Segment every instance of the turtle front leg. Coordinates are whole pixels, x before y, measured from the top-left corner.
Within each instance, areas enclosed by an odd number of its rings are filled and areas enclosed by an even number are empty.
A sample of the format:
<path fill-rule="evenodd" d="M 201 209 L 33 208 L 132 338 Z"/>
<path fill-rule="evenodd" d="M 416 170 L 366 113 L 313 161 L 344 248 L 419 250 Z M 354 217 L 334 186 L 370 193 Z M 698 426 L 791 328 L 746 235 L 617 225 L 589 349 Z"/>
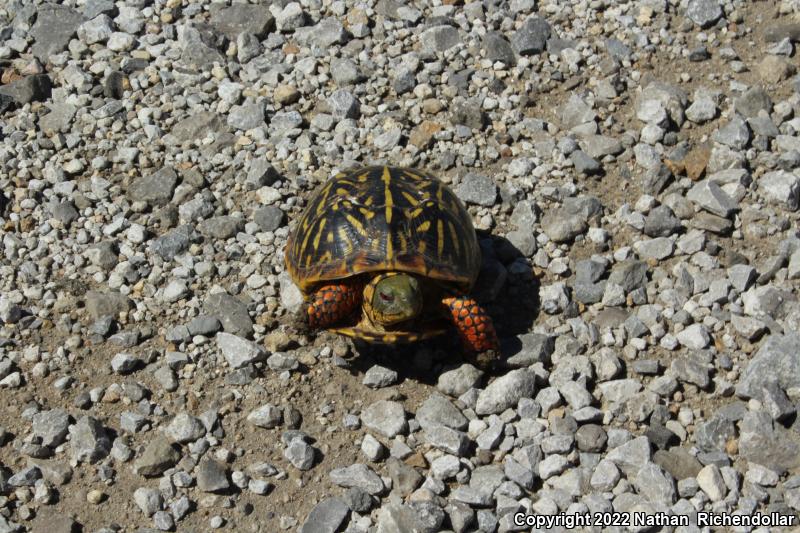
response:
<path fill-rule="evenodd" d="M 361 306 L 362 298 L 363 284 L 350 281 L 338 281 L 320 287 L 311 297 L 307 310 L 308 323 L 311 328 L 328 328 L 336 325 L 349 316 Z"/>
<path fill-rule="evenodd" d="M 462 343 L 467 350 L 477 353 L 489 351 L 499 352 L 499 343 L 496 332 L 491 319 L 485 310 L 473 299 L 466 296 L 459 296 L 443 299 L 443 303 L 446 307 L 457 330 Z"/>

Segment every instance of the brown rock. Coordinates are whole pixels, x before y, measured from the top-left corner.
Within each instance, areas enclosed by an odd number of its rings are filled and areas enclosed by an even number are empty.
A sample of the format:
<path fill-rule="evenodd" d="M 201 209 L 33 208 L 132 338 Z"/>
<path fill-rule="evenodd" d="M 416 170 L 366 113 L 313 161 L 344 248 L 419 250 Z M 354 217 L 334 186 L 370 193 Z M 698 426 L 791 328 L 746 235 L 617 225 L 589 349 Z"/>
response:
<path fill-rule="evenodd" d="M 690 151 L 682 161 L 687 176 L 694 181 L 699 180 L 705 172 L 711 153 L 710 147 L 704 146 L 699 146 Z"/>
<path fill-rule="evenodd" d="M 294 86 L 282 84 L 275 88 L 273 96 L 276 102 L 282 105 L 289 105 L 298 101 L 300 97 L 300 93 Z"/>
<path fill-rule="evenodd" d="M 432 143 L 434 134 L 442 129 L 441 125 L 435 122 L 425 120 L 410 133 L 409 142 L 417 147 L 421 150 L 429 147 Z"/>
<path fill-rule="evenodd" d="M 795 66 L 783 57 L 772 55 L 767 55 L 756 68 L 757 73 L 763 82 L 769 84 L 775 84 L 788 78 L 796 72 Z"/>

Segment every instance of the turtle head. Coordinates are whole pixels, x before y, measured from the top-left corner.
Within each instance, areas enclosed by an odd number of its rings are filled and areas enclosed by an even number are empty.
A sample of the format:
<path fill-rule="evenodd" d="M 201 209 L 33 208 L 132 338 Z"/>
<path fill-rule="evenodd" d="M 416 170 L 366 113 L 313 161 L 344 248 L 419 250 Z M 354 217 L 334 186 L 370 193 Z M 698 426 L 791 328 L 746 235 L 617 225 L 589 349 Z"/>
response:
<path fill-rule="evenodd" d="M 411 319 L 418 315 L 422 309 L 423 299 L 419 281 L 413 276 L 401 273 L 378 275 L 369 283 L 365 289 L 365 311 L 373 323 L 384 326 L 388 326 Z"/>

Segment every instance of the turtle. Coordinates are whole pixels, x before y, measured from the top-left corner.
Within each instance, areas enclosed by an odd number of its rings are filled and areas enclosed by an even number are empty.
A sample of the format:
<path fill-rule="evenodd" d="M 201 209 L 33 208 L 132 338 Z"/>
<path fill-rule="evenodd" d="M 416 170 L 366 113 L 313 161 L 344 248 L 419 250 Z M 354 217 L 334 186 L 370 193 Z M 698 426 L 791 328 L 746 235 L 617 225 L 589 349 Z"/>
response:
<path fill-rule="evenodd" d="M 285 252 L 285 265 L 294 282 L 306 298 L 301 317 L 311 329 L 324 329 L 369 342 L 387 344 L 415 342 L 445 333 L 453 326 L 469 354 L 493 354 L 499 351 L 497 334 L 490 316 L 469 294 L 478 276 L 481 265 L 481 253 L 470 215 L 458 197 L 437 177 L 418 169 L 387 166 L 369 166 L 339 173 L 322 185 L 312 196 L 306 208 L 289 235 Z"/>

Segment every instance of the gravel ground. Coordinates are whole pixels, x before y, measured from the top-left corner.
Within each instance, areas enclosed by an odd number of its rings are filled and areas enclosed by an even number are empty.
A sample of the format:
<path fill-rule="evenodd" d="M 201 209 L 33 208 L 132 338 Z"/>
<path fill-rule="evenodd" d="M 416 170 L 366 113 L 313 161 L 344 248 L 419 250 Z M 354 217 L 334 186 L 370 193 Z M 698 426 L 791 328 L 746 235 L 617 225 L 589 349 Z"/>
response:
<path fill-rule="evenodd" d="M 800 82 L 794 45 L 800 38 L 800 2 L 727 0 L 438 0 L 431 2 L 312 0 L 245 3 L 151 0 L 6 0 L 0 8 L 0 532 L 299 531 L 303 533 L 561 531 L 568 526 L 517 525 L 514 514 L 604 517 L 610 511 L 688 520 L 676 526 L 583 524 L 582 531 L 709 531 L 700 514 L 797 517 L 800 510 L 800 229 Z M 478 230 L 485 261 L 474 293 L 493 315 L 504 350 L 495 370 L 484 372 L 467 363 L 452 338 L 396 348 L 355 344 L 327 333 L 305 335 L 291 324 L 303 298 L 283 269 L 283 251 L 289 229 L 314 189 L 337 171 L 367 162 L 417 166 L 440 175 L 467 205 Z M 779 526 L 729 528 L 733 531 L 791 531 Z"/>

